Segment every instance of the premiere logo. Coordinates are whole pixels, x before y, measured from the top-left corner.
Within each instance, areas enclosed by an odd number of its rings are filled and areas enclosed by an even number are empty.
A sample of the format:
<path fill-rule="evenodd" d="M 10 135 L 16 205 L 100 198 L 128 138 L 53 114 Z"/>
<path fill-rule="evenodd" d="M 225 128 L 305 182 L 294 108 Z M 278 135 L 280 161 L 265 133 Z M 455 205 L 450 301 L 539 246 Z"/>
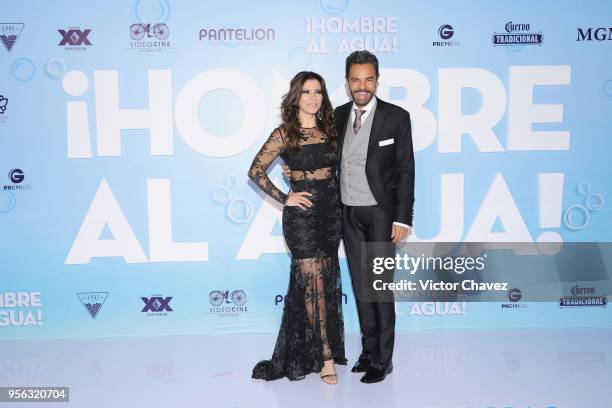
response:
<path fill-rule="evenodd" d="M 492 37 L 493 46 L 506 46 L 529 45 L 541 45 L 543 42 L 543 36 L 542 32 L 532 33 L 530 32 L 530 24 L 522 23 L 514 23 L 511 21 L 504 26 L 506 33 L 494 33 Z"/>
<path fill-rule="evenodd" d="M 454 31 L 453 27 L 449 24 L 445 24 L 440 26 L 438 30 L 438 35 L 442 41 L 433 41 L 432 46 L 439 47 L 451 47 L 458 46 L 461 44 L 456 41 L 449 41 L 454 35 Z"/>
<path fill-rule="evenodd" d="M 511 303 L 503 303 L 501 306 L 502 309 L 513 309 L 526 308 L 527 304 L 523 302 L 522 303 L 518 303 L 522 298 L 522 292 L 519 288 L 515 288 L 508 290 L 506 295 L 508 299 Z"/>
<path fill-rule="evenodd" d="M 82 30 L 78 28 L 69 28 L 68 30 L 58 29 L 58 31 L 62 38 L 58 45 L 65 47 L 65 50 L 84 50 L 88 48 L 86 47 L 92 45 L 88 38 L 89 34 L 93 30 L 89 29 Z"/>
<path fill-rule="evenodd" d="M 23 23 L 0 23 L 0 40 L 4 45 L 7 51 L 10 52 L 13 48 L 23 29 L 24 25 Z"/>
<path fill-rule="evenodd" d="M 520 301 L 520 300 L 522 297 L 522 293 L 520 289 L 514 288 L 509 291 L 507 295 L 509 301 L 514 303 Z"/>
<path fill-rule="evenodd" d="M 21 184 L 25 179 L 25 175 L 22 169 L 16 168 L 9 171 L 8 176 L 9 181 L 13 184 L 9 185 L 3 185 L 3 191 L 31 190 L 31 185 Z"/>
<path fill-rule="evenodd" d="M 18 184 L 22 182 L 24 182 L 23 181 L 25 177 L 23 171 L 20 169 L 14 169 L 9 172 L 9 179 L 10 179 L 12 183 Z"/>
<path fill-rule="evenodd" d="M 274 305 L 276 306 L 284 304 L 285 298 L 285 296 L 281 294 L 277 294 L 274 298 Z M 341 303 L 345 304 L 346 306 L 348 303 L 348 296 L 346 293 L 342 293 L 341 296 Z"/>

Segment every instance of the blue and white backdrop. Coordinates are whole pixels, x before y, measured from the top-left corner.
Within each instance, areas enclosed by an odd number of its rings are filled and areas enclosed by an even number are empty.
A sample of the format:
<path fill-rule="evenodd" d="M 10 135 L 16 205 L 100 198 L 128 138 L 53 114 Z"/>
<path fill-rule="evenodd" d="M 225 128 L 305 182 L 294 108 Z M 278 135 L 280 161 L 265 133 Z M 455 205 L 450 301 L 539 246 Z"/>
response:
<path fill-rule="evenodd" d="M 612 5 L 606 0 L 583 2 L 439 2 L 342 0 L 208 2 L 157 0 L 117 1 L 96 3 L 67 0 L 52 3 L 26 0 L 2 3 L 0 17 L 0 339 L 276 331 L 288 280 L 289 259 L 281 234 L 279 206 L 262 195 L 245 176 L 253 156 L 279 121 L 279 103 L 291 77 L 300 70 L 314 70 L 325 76 L 335 106 L 348 100 L 344 86 L 344 60 L 351 51 L 365 48 L 376 53 L 382 66 L 378 96 L 410 111 L 413 121 L 416 168 L 415 241 L 611 241 L 612 219 L 607 199 L 612 195 L 610 156 L 612 149 Z M 494 303 L 449 303 L 397 303 L 398 328 L 612 327 L 609 308 L 560 308 L 558 303 L 526 303 L 514 308 Z M 346 263 L 342 258 L 346 327 L 357 331 L 357 321 Z M 279 164 L 271 170 L 271 177 L 286 190 Z"/>

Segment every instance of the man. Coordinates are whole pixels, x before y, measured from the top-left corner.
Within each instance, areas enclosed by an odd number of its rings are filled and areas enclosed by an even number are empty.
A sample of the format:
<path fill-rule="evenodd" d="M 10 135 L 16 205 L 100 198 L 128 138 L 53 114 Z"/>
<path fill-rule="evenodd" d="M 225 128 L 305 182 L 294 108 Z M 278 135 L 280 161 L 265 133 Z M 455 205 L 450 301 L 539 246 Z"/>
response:
<path fill-rule="evenodd" d="M 403 241 L 411 232 L 413 217 L 415 167 L 414 163 L 410 116 L 408 112 L 397 106 L 383 101 L 375 96 L 379 77 L 378 61 L 375 55 L 367 51 L 355 51 L 346 58 L 346 86 L 353 100 L 335 109 L 340 165 L 340 185 L 343 208 L 343 237 L 356 300 L 362 337 L 362 351 L 351 372 L 364 373 L 361 383 L 375 383 L 384 380 L 393 370 L 392 360 L 395 325 L 395 311 L 392 293 L 373 293 L 372 285 L 375 279 L 392 280 L 394 270 L 386 270 L 382 276 L 374 275 L 372 271 L 372 257 L 395 256 L 395 243 Z M 373 244 L 366 248 L 362 248 L 362 243 L 385 243 L 377 246 Z"/>

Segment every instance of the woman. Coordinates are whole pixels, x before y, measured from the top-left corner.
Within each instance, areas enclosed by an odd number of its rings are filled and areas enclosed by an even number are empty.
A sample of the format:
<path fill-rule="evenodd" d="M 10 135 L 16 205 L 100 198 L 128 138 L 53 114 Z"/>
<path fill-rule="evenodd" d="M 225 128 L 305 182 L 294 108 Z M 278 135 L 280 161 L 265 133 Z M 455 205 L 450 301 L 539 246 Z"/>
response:
<path fill-rule="evenodd" d="M 249 171 L 249 178 L 271 197 L 283 204 L 283 234 L 291 253 L 291 263 L 289 287 L 285 299 L 282 323 L 271 360 L 260 361 L 253 370 L 252 378 L 271 380 L 287 377 L 291 380 L 298 380 L 313 372 L 321 372 L 321 379 L 328 384 L 337 384 L 335 364 L 345 364 L 340 272 L 337 253 L 341 235 L 341 206 L 337 174 L 336 134 L 332 108 L 323 78 L 314 72 L 300 72 L 290 81 L 290 90 L 283 98 L 281 106 L 282 125 L 275 129 L 254 159 Z M 271 182 L 266 170 L 279 154 L 291 169 L 291 190 L 287 196 Z"/>

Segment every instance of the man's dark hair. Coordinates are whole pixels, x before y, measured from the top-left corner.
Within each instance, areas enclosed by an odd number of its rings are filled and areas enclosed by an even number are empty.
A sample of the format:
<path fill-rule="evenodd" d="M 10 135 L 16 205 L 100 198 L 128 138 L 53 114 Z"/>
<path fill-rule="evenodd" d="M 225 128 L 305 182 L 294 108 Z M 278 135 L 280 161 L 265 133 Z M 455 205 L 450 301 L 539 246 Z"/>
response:
<path fill-rule="evenodd" d="M 366 50 L 361 50 L 359 51 L 355 51 L 349 55 L 346 59 L 346 78 L 348 79 L 351 66 L 355 64 L 367 64 L 369 63 L 373 65 L 375 69 L 377 79 L 379 76 L 379 67 L 378 60 L 376 56 L 370 52 Z"/>

